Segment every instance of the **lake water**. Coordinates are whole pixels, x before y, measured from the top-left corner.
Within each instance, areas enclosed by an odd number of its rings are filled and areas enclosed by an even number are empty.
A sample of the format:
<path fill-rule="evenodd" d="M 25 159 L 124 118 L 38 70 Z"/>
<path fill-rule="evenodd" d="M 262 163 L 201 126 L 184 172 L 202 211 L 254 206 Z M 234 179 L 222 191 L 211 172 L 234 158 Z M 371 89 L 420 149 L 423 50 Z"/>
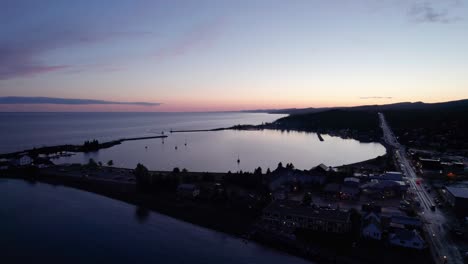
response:
<path fill-rule="evenodd" d="M 157 213 L 151 213 L 143 218 L 136 213 L 137 207 L 115 200 L 70 188 L 39 183 L 33 184 L 18 180 L 0 179 L 0 199 L 2 203 L 0 210 L 0 247 L 2 263 L 177 263 L 289 263 L 294 264 L 309 263 L 304 260 L 269 249 L 254 243 L 244 243 L 240 239 L 174 219 Z"/>
<path fill-rule="evenodd" d="M 120 145 L 93 153 L 79 153 L 70 157 L 64 157 L 53 161 L 57 163 L 86 163 L 91 158 L 104 163 L 111 159 L 116 167 L 134 168 L 139 162 L 154 170 L 171 170 L 175 167 L 186 168 L 191 171 L 201 171 L 222 172 L 242 170 L 251 171 L 258 167 L 275 169 L 279 162 L 287 163 L 291 162 L 299 169 L 309 169 L 321 163 L 331 166 L 337 166 L 366 160 L 385 154 L 385 149 L 380 143 L 361 143 L 355 140 L 323 135 L 325 141 L 321 142 L 315 133 L 287 132 L 266 130 L 262 131 L 226 131 L 168 134 L 169 138 L 125 142 Z M 244 113 L 12 113 L 0 113 L 0 152 L 16 151 L 33 147 L 72 143 L 76 145 L 95 138 L 101 141 L 111 140 L 126 137 L 135 137 L 156 135 L 162 131 L 196 129 L 207 129 L 232 126 L 238 124 L 257 124 L 274 121 L 284 115 L 279 115 Z M 239 156 L 240 164 L 236 163 Z"/>

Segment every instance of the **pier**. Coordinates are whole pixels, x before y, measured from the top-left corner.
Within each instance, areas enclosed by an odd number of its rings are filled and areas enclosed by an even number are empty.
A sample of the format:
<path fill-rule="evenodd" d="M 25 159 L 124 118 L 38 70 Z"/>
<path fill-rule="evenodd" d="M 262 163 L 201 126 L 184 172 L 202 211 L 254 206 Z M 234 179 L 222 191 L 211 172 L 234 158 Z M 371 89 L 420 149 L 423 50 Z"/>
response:
<path fill-rule="evenodd" d="M 317 133 L 317 137 L 318 135 L 319 140 L 323 142 L 324 140 L 321 134 L 319 133 Z"/>

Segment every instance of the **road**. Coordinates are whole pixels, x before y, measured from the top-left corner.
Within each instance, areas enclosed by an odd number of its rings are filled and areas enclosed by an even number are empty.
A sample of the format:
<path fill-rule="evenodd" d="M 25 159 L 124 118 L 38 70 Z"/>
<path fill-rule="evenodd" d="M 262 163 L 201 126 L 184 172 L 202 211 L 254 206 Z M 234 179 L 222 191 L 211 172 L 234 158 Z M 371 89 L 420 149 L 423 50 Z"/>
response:
<path fill-rule="evenodd" d="M 463 260 L 457 247 L 449 237 L 449 230 L 446 217 L 440 210 L 436 209 L 432 212 L 431 208 L 433 205 L 433 199 L 426 189 L 420 183 L 423 181 L 418 177 L 414 168 L 407 157 L 405 147 L 399 143 L 385 119 L 383 114 L 379 113 L 380 122 L 383 132 L 385 142 L 389 145 L 394 148 L 394 155 L 400 164 L 402 172 L 406 175 L 411 187 L 410 190 L 414 195 L 416 200 L 420 202 L 419 215 L 424 223 L 424 227 L 427 233 L 428 243 L 435 261 L 435 263 L 449 263 L 462 264 Z"/>

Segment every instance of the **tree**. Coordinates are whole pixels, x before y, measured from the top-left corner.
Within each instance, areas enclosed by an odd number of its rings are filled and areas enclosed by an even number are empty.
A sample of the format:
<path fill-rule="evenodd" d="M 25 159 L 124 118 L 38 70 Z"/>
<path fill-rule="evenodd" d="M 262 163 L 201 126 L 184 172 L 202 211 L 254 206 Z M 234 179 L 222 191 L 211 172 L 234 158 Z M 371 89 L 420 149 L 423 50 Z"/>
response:
<path fill-rule="evenodd" d="M 312 202 L 312 196 L 310 192 L 308 192 L 304 194 L 303 199 L 302 201 L 303 205 L 310 206 L 310 205 Z"/>
<path fill-rule="evenodd" d="M 177 167 L 176 166 L 173 170 L 173 173 L 180 173 L 180 169 Z"/>
<path fill-rule="evenodd" d="M 270 168 L 267 168 L 266 174 L 268 175 L 272 173 L 271 172 Z"/>
<path fill-rule="evenodd" d="M 138 163 L 134 171 L 134 173 L 136 180 L 137 187 L 141 188 L 142 187 L 143 187 L 148 180 L 150 174 L 148 169 L 143 165 L 139 163 Z"/>
<path fill-rule="evenodd" d="M 183 168 L 182 171 L 182 173 L 188 173 L 188 170 L 185 168 Z"/>
<path fill-rule="evenodd" d="M 286 168 L 292 170 L 294 169 L 294 165 L 291 163 L 287 163 Z"/>
<path fill-rule="evenodd" d="M 259 167 L 258 168 L 254 170 L 254 174 L 257 175 L 261 175 L 262 173 L 262 169 L 263 168 Z"/>
<path fill-rule="evenodd" d="M 103 165 L 101 161 L 99 161 L 98 164 L 101 168 L 102 166 Z"/>
<path fill-rule="evenodd" d="M 277 169 L 283 169 L 283 165 L 281 161 L 280 163 L 279 161 Z"/>
<path fill-rule="evenodd" d="M 89 168 L 94 169 L 98 167 L 98 165 L 94 159 L 90 158 L 87 165 Z"/>
<path fill-rule="evenodd" d="M 98 140 L 95 139 L 91 141 L 85 141 L 82 147 L 83 151 L 86 152 L 95 151 L 99 149 L 99 144 Z"/>
<path fill-rule="evenodd" d="M 109 160 L 107 163 L 107 167 L 108 166 L 110 167 L 114 165 L 113 160 Z"/>

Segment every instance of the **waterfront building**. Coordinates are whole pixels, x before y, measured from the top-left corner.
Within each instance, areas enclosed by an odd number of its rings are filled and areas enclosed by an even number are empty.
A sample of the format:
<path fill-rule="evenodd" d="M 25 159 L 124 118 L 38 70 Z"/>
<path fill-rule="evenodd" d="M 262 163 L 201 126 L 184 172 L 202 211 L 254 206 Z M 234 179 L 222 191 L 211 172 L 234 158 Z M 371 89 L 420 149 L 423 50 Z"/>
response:
<path fill-rule="evenodd" d="M 300 202 L 288 200 L 283 201 L 278 200 L 274 201 L 263 210 L 262 218 L 262 222 L 266 225 L 279 229 L 285 228 L 290 229 L 300 228 L 314 231 L 341 234 L 347 233 L 351 230 L 350 212 L 348 211 L 337 209 L 322 208 L 314 206 L 303 206 Z"/>

